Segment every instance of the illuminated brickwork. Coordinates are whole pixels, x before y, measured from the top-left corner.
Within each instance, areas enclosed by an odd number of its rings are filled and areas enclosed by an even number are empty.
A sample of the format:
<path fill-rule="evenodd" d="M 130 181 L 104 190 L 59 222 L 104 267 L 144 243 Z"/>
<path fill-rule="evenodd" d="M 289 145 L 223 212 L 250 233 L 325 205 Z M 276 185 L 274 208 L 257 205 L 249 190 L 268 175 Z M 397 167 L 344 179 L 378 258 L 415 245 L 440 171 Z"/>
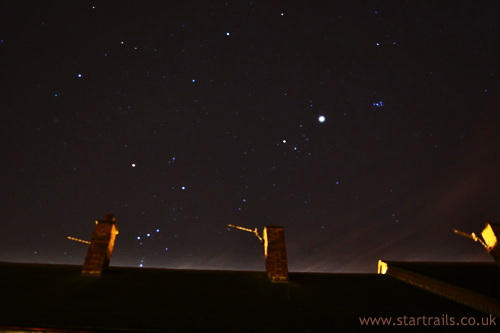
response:
<path fill-rule="evenodd" d="M 82 276 L 99 276 L 108 268 L 113 250 L 115 239 L 118 231 L 114 215 L 108 213 L 103 220 L 97 220 L 96 225 L 87 254 L 82 271 Z"/>
<path fill-rule="evenodd" d="M 269 277 L 272 282 L 288 282 L 288 270 L 286 248 L 284 233 L 284 227 L 273 225 L 269 225 L 264 228 L 263 236 L 264 242 L 266 265 L 266 271 Z"/>
<path fill-rule="evenodd" d="M 500 235 L 500 224 L 487 223 L 486 226 L 482 232 L 482 235 L 488 247 L 488 251 L 490 255 L 494 258 L 495 262 L 500 265 L 500 247 L 499 243 Z"/>

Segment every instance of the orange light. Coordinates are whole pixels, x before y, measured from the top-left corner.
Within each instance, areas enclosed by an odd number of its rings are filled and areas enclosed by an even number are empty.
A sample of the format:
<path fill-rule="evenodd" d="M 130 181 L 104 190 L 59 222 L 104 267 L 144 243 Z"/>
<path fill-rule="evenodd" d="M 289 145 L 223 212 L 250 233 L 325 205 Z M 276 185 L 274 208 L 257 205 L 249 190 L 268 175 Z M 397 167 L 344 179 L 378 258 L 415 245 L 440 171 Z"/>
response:
<path fill-rule="evenodd" d="M 484 240 L 488 247 L 488 250 L 492 249 L 497 243 L 497 238 L 490 224 L 487 223 L 486 226 L 481 233 Z"/>
<path fill-rule="evenodd" d="M 378 265 L 378 274 L 386 274 L 388 270 L 388 265 L 384 262 L 381 260 L 379 260 Z"/>
<path fill-rule="evenodd" d="M 113 223 L 111 231 L 111 235 L 108 247 L 108 251 L 109 259 L 111 256 L 113 251 L 115 239 L 116 239 L 116 235 L 118 234 L 118 231 L 115 225 Z"/>
<path fill-rule="evenodd" d="M 267 259 L 268 240 L 267 233 L 267 229 L 268 228 L 264 227 L 263 234 L 264 243 L 265 257 Z"/>

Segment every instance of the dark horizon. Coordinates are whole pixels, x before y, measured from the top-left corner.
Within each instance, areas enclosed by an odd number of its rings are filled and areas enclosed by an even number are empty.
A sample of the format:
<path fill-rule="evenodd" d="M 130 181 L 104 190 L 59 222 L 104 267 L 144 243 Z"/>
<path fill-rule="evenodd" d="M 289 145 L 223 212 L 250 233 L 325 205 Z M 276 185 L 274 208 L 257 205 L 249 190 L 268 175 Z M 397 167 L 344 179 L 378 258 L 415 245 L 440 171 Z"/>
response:
<path fill-rule="evenodd" d="M 226 227 L 229 223 L 261 231 L 269 223 L 284 226 L 290 272 L 376 273 L 378 259 L 405 261 L 493 261 L 481 245 L 454 234 L 452 228 L 479 235 L 486 222 L 499 222 L 500 212 L 500 124 L 499 3 L 495 1 L 468 1 L 344 2 L 176 1 L 161 4 L 125 2 L 85 3 L 9 2 L 0 6 L 0 16 L 5 28 L 0 34 L 0 52 L 5 60 L 0 75 L 4 81 L 1 104 L 4 116 L 0 131 L 3 142 L 0 261 L 83 265 L 87 246 L 65 239 L 69 236 L 90 240 L 96 221 L 108 213 L 115 213 L 119 232 L 110 266 L 265 271 L 263 249 L 255 235 Z"/>

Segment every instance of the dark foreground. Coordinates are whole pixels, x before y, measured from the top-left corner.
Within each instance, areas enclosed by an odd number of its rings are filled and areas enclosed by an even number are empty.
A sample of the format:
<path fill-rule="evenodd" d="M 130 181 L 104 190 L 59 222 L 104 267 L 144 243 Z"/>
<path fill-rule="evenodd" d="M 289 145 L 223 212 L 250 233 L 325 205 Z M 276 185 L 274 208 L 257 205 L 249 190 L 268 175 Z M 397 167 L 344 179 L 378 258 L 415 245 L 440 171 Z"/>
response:
<path fill-rule="evenodd" d="M 215 331 L 222 332 L 284 332 L 289 331 L 312 332 L 434 332 L 499 332 L 500 319 L 496 320 L 496 326 L 478 326 L 488 315 L 404 283 L 385 275 L 367 274 L 337 274 L 291 273 L 289 284 L 271 284 L 264 272 L 178 270 L 113 267 L 102 277 L 80 277 L 81 267 L 76 266 L 0 263 L 0 332 L 5 331 L 10 327 L 26 327 L 107 332 L 120 331 L 195 332 Z M 361 325 L 360 317 L 386 317 L 392 320 L 390 325 Z M 474 317 L 475 326 L 451 325 L 451 316 L 457 324 L 463 317 Z M 419 318 L 419 326 L 411 317 L 427 317 L 425 325 Z"/>

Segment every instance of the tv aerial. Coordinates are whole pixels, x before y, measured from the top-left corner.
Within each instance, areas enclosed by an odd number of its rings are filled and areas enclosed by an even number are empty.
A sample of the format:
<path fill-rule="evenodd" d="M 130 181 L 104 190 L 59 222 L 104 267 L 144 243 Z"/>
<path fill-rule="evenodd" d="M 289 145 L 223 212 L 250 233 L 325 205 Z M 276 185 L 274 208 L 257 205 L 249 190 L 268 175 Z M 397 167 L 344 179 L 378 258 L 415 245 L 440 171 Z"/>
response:
<path fill-rule="evenodd" d="M 68 235 L 67 239 L 70 240 L 78 242 L 85 244 L 89 244 L 90 245 L 91 243 L 92 242 L 76 238 L 69 236 Z"/>
<path fill-rule="evenodd" d="M 258 238 L 262 245 L 264 245 L 264 241 L 262 237 L 259 234 L 257 228 L 253 229 L 254 230 L 247 228 L 230 224 L 228 224 L 228 226 L 233 228 L 245 231 L 252 233 Z"/>
<path fill-rule="evenodd" d="M 489 252 L 490 248 L 481 238 L 480 238 L 475 235 L 475 233 L 471 233 L 471 234 L 461 231 L 458 230 L 453 228 L 453 231 L 457 234 L 471 239 L 477 242 L 480 242 Z"/>

